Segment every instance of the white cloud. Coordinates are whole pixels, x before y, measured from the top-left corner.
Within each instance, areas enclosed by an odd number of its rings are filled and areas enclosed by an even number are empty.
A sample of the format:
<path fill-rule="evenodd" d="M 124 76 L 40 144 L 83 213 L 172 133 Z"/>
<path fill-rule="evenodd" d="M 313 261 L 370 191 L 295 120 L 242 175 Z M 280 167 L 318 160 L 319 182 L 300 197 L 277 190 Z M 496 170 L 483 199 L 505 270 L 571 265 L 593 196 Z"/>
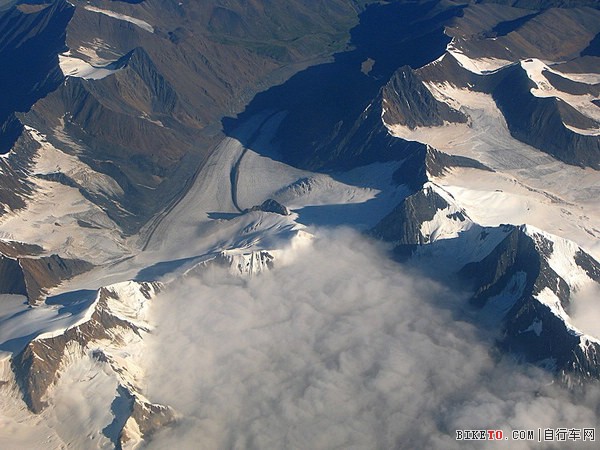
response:
<path fill-rule="evenodd" d="M 574 325 L 585 333 L 594 337 L 600 340 L 600 286 L 595 283 L 590 283 L 581 287 L 578 291 L 574 292 L 570 306 L 569 313 Z"/>
<path fill-rule="evenodd" d="M 597 426 L 595 397 L 576 401 L 550 383 L 550 378 L 539 369 L 515 364 L 508 358 L 498 361 L 489 353 L 494 335 L 464 320 L 466 298 L 389 260 L 382 249 L 349 231 L 338 230 L 320 231 L 312 249 L 300 255 L 294 263 L 252 279 L 233 278 L 226 271 L 213 268 L 170 289 L 156 300 L 154 312 L 156 331 L 149 341 L 148 378 L 147 392 L 150 399 L 172 406 L 184 416 L 177 426 L 159 432 L 149 444 L 149 448 L 345 448 L 456 448 L 455 429 L 490 428 L 494 429 Z"/>

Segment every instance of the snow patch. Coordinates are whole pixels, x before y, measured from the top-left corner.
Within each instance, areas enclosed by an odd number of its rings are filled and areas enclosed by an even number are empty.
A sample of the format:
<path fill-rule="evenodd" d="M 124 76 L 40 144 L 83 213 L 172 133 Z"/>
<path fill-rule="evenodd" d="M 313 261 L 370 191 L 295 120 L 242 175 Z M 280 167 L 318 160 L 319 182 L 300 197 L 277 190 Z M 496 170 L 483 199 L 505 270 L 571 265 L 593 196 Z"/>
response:
<path fill-rule="evenodd" d="M 538 337 L 541 335 L 543 328 L 543 324 L 541 320 L 537 319 L 535 319 L 530 326 L 525 329 L 520 333 L 525 333 L 531 331 L 535 333 Z"/>
<path fill-rule="evenodd" d="M 449 205 L 448 207 L 437 211 L 432 219 L 421 224 L 420 231 L 421 235 L 425 237 L 429 243 L 444 239 L 450 239 L 458 237 L 460 233 L 469 229 L 473 224 L 471 220 L 467 217 L 466 212 L 455 204 L 455 199 L 443 189 L 428 181 L 424 186 L 425 193 L 430 190 L 441 196 Z"/>
<path fill-rule="evenodd" d="M 122 57 L 124 55 L 119 53 L 109 44 L 102 39 L 95 37 L 88 42 L 82 42 L 77 48 L 73 48 L 68 52 L 83 55 L 85 60 L 94 66 L 106 66 Z M 110 55 L 110 59 L 107 59 L 99 55 L 100 50 L 103 55 Z"/>
<path fill-rule="evenodd" d="M 59 65 L 64 76 L 67 77 L 74 77 L 95 80 L 99 80 L 115 73 L 121 69 L 115 69 L 113 65 L 111 64 L 104 66 L 94 66 L 78 58 L 71 56 L 67 53 L 63 54 L 59 54 Z"/>

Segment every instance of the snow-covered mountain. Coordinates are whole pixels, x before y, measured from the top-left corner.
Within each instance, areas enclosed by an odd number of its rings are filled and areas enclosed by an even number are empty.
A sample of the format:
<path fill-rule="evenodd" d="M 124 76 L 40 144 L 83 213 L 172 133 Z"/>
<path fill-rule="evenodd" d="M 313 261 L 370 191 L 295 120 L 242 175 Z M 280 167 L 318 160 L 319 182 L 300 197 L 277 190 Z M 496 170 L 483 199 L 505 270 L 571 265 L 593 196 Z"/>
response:
<path fill-rule="evenodd" d="M 422 278 L 466 295 L 462 320 L 495 337 L 489 348 L 537 367 L 573 388 L 600 381 L 600 336 L 580 312 L 598 310 L 594 293 L 600 283 L 600 54 L 598 50 L 600 11 L 594 1 L 548 2 L 359 1 L 278 2 L 53 0 L 0 3 L 0 394 L 1 422 L 13 435 L 0 437 L 8 448 L 89 447 L 137 448 L 176 423 L 185 423 L 185 415 L 152 389 L 153 372 L 146 346 L 161 318 L 152 315 L 154 301 L 199 277 L 210 287 L 210 274 L 224 267 L 232 283 L 271 283 L 270 274 L 309 260 L 331 231 L 350 228 L 391 248 L 382 258 L 393 258 Z M 319 328 L 298 311 L 284 319 L 319 334 Z M 71 394 L 89 407 L 86 413 L 67 412 Z M 376 366 L 359 369 L 365 386 L 381 372 Z M 344 358 L 320 362 L 343 372 Z M 217 358 L 208 348 L 202 357 Z M 365 295 L 377 301 L 378 290 Z M 240 314 L 240 324 L 253 321 Z"/>

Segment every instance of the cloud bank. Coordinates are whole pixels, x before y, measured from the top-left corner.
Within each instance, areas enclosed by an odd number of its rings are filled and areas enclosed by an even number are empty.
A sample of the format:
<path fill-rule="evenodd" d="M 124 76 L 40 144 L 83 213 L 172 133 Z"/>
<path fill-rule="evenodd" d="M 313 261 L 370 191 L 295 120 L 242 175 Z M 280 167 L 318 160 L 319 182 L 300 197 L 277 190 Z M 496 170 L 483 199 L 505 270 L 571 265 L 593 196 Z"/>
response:
<path fill-rule="evenodd" d="M 388 259 L 384 249 L 347 230 L 318 230 L 319 238 L 292 263 L 255 278 L 242 280 L 214 267 L 171 288 L 156 300 L 153 316 L 157 331 L 150 337 L 146 389 L 150 399 L 173 406 L 182 416 L 178 424 L 157 434 L 147 448 L 308 449 L 466 448 L 465 443 L 455 442 L 455 429 L 519 429 L 596 426 L 600 395 L 595 390 L 578 399 L 554 386 L 546 373 L 490 354 L 494 335 L 461 318 L 467 317 L 466 296 L 452 291 Z M 474 443 L 473 448 L 508 447 L 509 443 Z M 540 444 L 510 442 L 510 448 L 540 448 Z"/>

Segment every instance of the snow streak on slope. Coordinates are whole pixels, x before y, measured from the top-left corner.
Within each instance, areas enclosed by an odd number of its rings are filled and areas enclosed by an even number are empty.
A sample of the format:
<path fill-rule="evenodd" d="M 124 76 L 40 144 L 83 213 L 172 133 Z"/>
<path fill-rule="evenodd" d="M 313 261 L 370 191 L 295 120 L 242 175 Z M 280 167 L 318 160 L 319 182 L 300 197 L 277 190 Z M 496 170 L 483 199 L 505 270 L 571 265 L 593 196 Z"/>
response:
<path fill-rule="evenodd" d="M 67 176 L 90 192 L 96 194 L 101 194 L 107 196 L 119 196 L 124 194 L 123 190 L 118 183 L 108 176 L 102 173 L 96 172 L 76 157 L 58 149 L 48 142 L 47 137 L 40 133 L 32 127 L 24 126 L 31 136 L 41 147 L 35 159 L 35 166 L 32 172 L 35 175 L 48 175 L 54 173 L 61 173 Z"/>
<path fill-rule="evenodd" d="M 558 66 L 553 67 L 554 71 L 561 76 L 573 81 L 592 85 L 596 84 L 600 84 L 600 73 L 575 73 L 563 71 L 561 65 L 556 65 Z"/>
<path fill-rule="evenodd" d="M 126 15 L 103 9 L 88 5 L 84 8 L 89 11 L 99 13 L 113 18 L 131 23 L 148 32 L 153 33 L 155 28 L 147 22 L 143 20 L 139 19 Z"/>
<path fill-rule="evenodd" d="M 446 49 L 447 53 L 454 57 L 462 67 L 476 74 L 486 74 L 494 72 L 513 63 L 511 61 L 494 58 L 485 57 L 477 58 L 471 58 L 464 53 L 456 44 L 456 38 L 454 38 L 448 45 Z"/>

